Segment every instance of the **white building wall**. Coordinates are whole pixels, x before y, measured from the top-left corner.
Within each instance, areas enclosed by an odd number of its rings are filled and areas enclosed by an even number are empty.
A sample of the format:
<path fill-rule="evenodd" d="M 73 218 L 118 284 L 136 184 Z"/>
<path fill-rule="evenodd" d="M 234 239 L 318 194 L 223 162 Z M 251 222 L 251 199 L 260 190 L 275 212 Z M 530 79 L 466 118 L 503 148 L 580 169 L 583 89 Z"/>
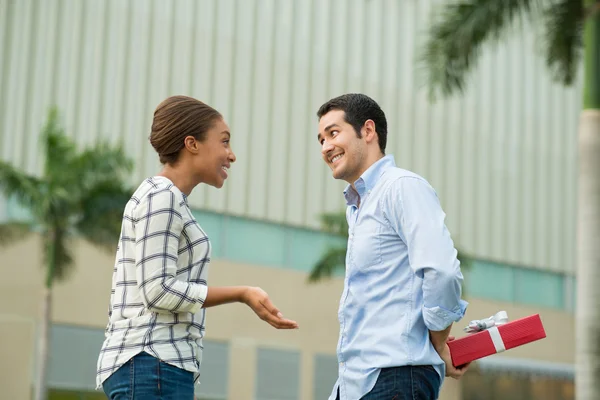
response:
<path fill-rule="evenodd" d="M 132 184 L 157 171 L 159 164 L 147 139 L 154 107 L 171 94 L 188 94 L 211 104 L 223 113 L 233 130 L 232 145 L 239 158 L 224 189 L 198 188 L 190 198 L 195 207 L 301 226 L 318 226 L 318 213 L 343 209 L 342 183 L 334 181 L 320 159 L 315 111 L 327 99 L 346 92 L 363 92 L 374 97 L 387 113 L 390 128 L 388 152 L 395 155 L 398 165 L 424 175 L 437 189 L 448 216 L 448 225 L 461 248 L 477 257 L 567 272 L 573 271 L 577 117 L 581 102 L 581 87 L 566 89 L 551 82 L 540 55 L 537 35 L 516 30 L 507 41 L 487 51 L 471 77 L 466 94 L 430 104 L 418 68 L 418 54 L 433 5 L 440 7 L 442 0 L 60 0 L 0 0 L 0 157 L 35 173 L 41 168 L 38 135 L 50 104 L 58 105 L 68 134 L 84 146 L 98 139 L 123 140 L 137 164 Z"/>

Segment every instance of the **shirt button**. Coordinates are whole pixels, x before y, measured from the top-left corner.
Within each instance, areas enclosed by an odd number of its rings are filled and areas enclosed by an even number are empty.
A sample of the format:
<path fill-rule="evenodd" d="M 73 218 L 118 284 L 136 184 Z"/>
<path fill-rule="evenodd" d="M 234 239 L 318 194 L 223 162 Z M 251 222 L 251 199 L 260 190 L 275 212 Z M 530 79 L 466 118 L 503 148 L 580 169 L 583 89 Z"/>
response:
<path fill-rule="evenodd" d="M 340 362 L 339 365 L 343 367 L 344 366 L 344 362 Z"/>

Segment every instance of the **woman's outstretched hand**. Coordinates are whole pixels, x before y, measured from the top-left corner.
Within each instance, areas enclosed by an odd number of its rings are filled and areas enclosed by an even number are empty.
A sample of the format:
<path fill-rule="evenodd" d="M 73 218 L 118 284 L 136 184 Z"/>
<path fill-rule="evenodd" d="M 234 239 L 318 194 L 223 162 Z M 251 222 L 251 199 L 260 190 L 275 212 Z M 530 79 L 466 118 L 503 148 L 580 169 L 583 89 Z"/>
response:
<path fill-rule="evenodd" d="M 298 325 L 296 321 L 291 320 L 284 318 L 282 314 L 277 307 L 274 306 L 266 292 L 258 287 L 248 287 L 245 291 L 242 298 L 243 302 L 249 306 L 257 315 L 257 316 L 277 329 L 298 329 Z"/>

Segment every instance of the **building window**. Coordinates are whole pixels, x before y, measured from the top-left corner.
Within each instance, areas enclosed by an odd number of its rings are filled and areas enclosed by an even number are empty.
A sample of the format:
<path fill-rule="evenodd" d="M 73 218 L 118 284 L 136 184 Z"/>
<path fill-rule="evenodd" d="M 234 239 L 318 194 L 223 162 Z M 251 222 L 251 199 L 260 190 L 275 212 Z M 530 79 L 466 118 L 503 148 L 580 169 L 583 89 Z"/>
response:
<path fill-rule="evenodd" d="M 256 400 L 299 400 L 300 357 L 300 353 L 296 351 L 259 348 L 257 351 L 257 365 Z"/>
<path fill-rule="evenodd" d="M 338 376 L 338 363 L 336 355 L 316 354 L 314 361 L 314 374 L 313 399 L 327 399 L 331 393 Z"/>

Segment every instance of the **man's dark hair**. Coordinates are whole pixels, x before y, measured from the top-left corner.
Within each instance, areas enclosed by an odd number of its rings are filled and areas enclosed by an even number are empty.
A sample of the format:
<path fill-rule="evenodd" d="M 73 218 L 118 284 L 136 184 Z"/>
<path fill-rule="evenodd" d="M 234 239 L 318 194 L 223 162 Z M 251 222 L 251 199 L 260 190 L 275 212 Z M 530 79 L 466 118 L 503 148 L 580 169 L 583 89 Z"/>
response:
<path fill-rule="evenodd" d="M 374 121 L 376 131 L 378 135 L 378 143 L 381 151 L 384 155 L 387 142 L 387 123 L 385 115 L 383 111 L 377 103 L 371 98 L 363 94 L 350 93 L 339 96 L 332 99 L 322 105 L 316 113 L 320 120 L 324 115 L 333 110 L 341 110 L 345 112 L 345 121 L 353 126 L 358 137 L 361 138 L 361 129 L 366 121 L 370 119 Z"/>

